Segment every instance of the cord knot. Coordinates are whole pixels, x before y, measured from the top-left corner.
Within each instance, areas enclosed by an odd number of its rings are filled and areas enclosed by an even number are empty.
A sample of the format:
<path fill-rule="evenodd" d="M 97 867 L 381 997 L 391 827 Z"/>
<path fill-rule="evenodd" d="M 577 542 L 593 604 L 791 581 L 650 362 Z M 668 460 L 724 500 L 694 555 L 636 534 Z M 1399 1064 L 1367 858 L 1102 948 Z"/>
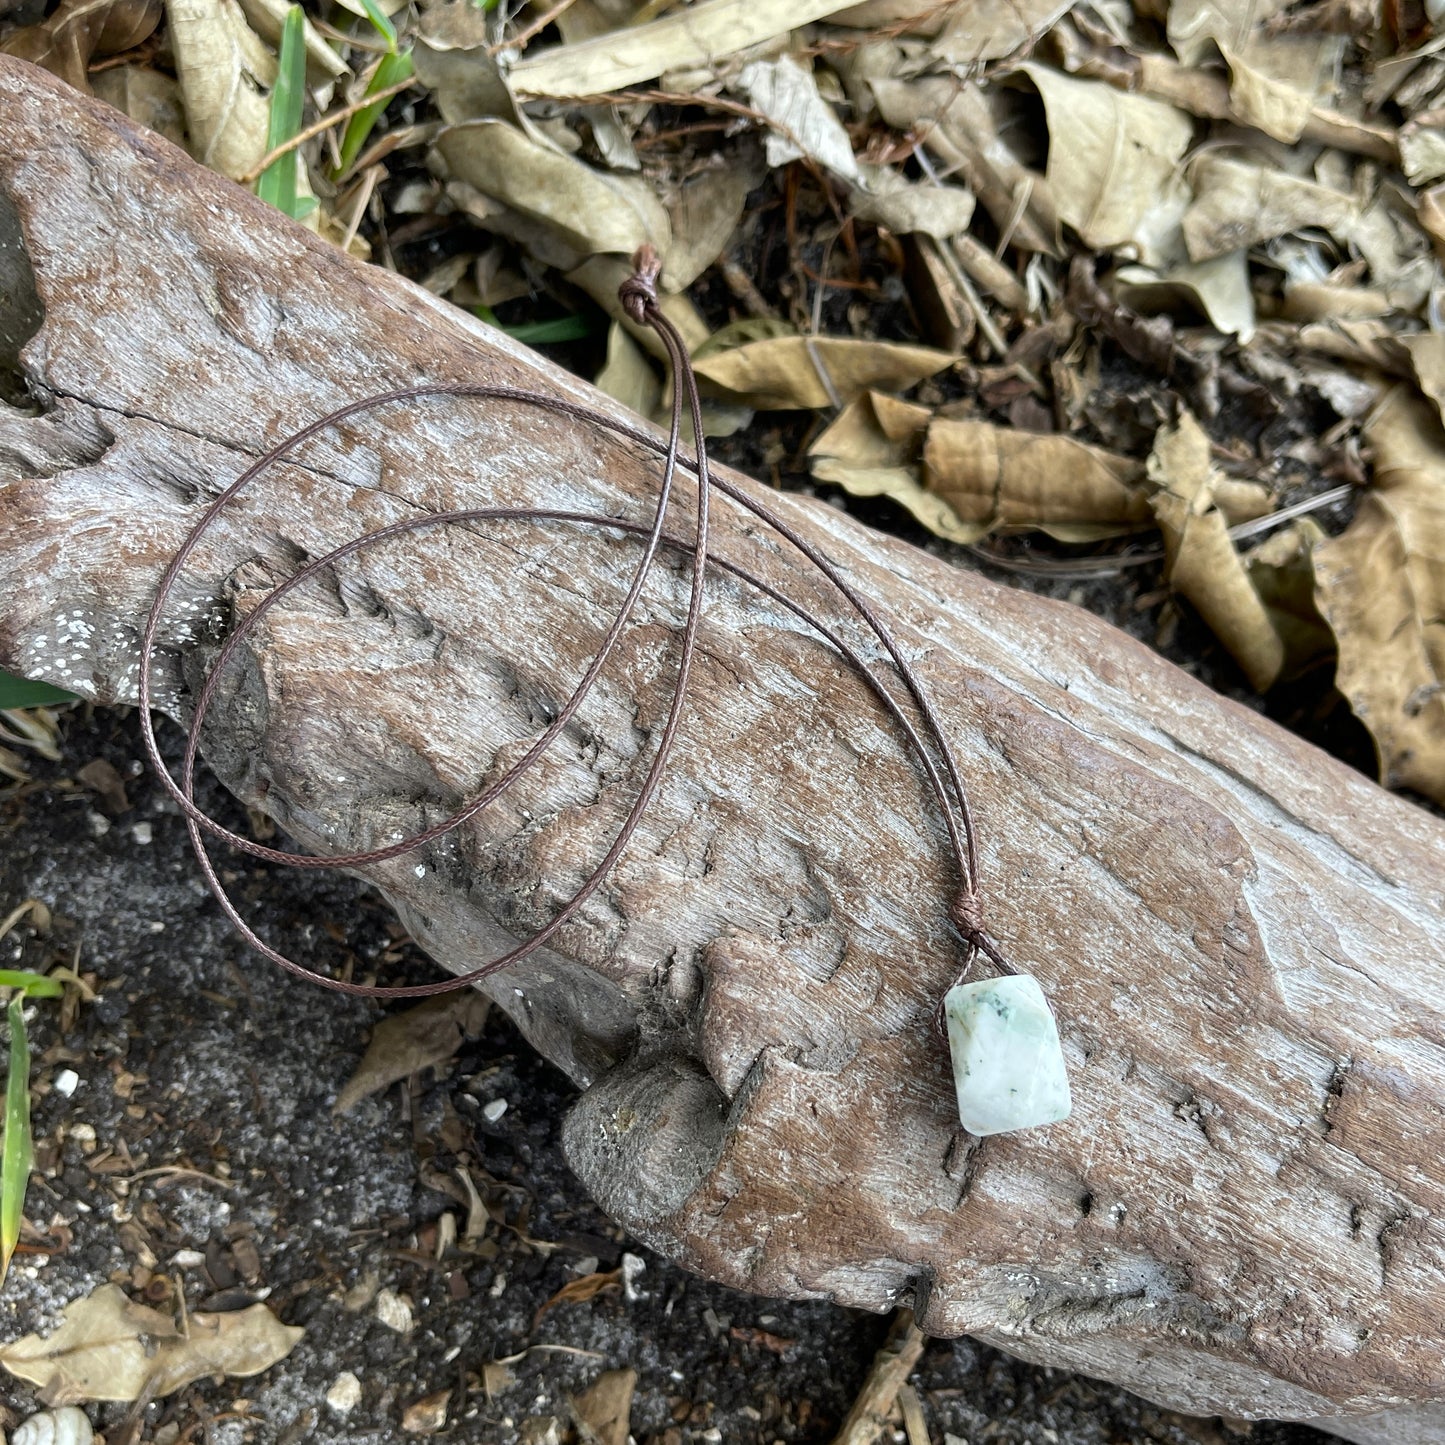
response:
<path fill-rule="evenodd" d="M 969 890 L 961 890 L 954 898 L 949 909 L 950 918 L 970 944 L 976 944 L 986 932 L 981 902 L 977 894 Z"/>
<path fill-rule="evenodd" d="M 633 256 L 634 272 L 619 287 L 619 298 L 626 313 L 635 323 L 641 325 L 646 323 L 648 307 L 658 305 L 657 283 L 662 269 L 661 261 L 654 247 L 649 243 L 644 243 Z"/>

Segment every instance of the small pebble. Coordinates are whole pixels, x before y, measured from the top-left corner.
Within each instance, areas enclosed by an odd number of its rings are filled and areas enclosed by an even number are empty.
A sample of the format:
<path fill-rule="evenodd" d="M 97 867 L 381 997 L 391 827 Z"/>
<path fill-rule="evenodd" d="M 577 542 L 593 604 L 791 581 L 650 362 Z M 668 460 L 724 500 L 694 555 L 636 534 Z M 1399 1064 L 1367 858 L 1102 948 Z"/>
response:
<path fill-rule="evenodd" d="M 640 1257 L 630 1253 L 624 1253 L 621 1259 L 624 1293 L 628 1302 L 635 1302 L 641 1294 L 637 1287 L 636 1281 L 646 1268 L 646 1262 Z"/>
<path fill-rule="evenodd" d="M 389 1289 L 383 1289 L 378 1292 L 375 1302 L 375 1314 L 380 1322 L 399 1333 L 406 1334 L 413 1330 L 414 1322 L 412 1309 L 408 1300 Z"/>
<path fill-rule="evenodd" d="M 80 1081 L 77 1073 L 73 1069 L 65 1068 L 57 1073 L 52 1082 L 52 1090 L 63 1097 L 68 1098 L 74 1094 Z"/>
<path fill-rule="evenodd" d="M 507 1111 L 508 1101 L 504 1098 L 490 1100 L 482 1109 L 482 1115 L 489 1123 L 497 1123 Z"/>
<path fill-rule="evenodd" d="M 153 840 L 153 827 L 149 821 L 142 821 L 134 824 L 131 829 L 132 836 L 135 842 L 140 845 L 149 845 Z"/>
<path fill-rule="evenodd" d="M 183 1249 L 174 1253 L 171 1258 L 171 1264 L 175 1267 L 183 1269 L 200 1267 L 206 1263 L 206 1257 L 203 1252 L 192 1249 Z"/>
<path fill-rule="evenodd" d="M 110 821 L 97 812 L 92 811 L 87 814 L 87 822 L 93 836 L 97 838 L 105 836 L 110 830 L 111 826 Z"/>
<path fill-rule="evenodd" d="M 82 1121 L 70 1125 L 66 1131 L 69 1140 L 77 1144 L 83 1153 L 90 1154 L 95 1150 L 97 1142 L 96 1132 L 93 1125 Z"/>
<path fill-rule="evenodd" d="M 343 1371 L 337 1376 L 326 1393 L 325 1400 L 329 1409 L 337 1415 L 345 1416 L 360 1403 L 362 1394 L 360 1381 L 356 1375 L 349 1371 Z"/>
<path fill-rule="evenodd" d="M 599 1271 L 600 1261 L 597 1256 L 593 1255 L 580 1258 L 572 1267 L 573 1273 L 584 1278 Z"/>
<path fill-rule="evenodd" d="M 60 1409 L 42 1412 L 29 1418 L 14 1431 L 11 1437 L 11 1445 L 90 1445 L 94 1437 L 91 1425 L 84 1413 L 75 1406 L 67 1406 Z"/>

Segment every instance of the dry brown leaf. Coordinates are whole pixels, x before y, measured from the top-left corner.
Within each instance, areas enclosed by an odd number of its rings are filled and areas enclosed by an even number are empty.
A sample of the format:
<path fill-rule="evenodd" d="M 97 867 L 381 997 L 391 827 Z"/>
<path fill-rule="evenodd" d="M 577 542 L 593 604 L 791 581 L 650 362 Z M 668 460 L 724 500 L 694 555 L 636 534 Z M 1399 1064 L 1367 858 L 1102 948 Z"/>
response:
<path fill-rule="evenodd" d="M 1221 479 L 1211 463 L 1209 439 L 1192 415 L 1184 411 L 1176 427 L 1161 429 L 1148 462 L 1149 476 L 1161 488 L 1153 499 L 1153 509 L 1163 533 L 1168 560 L 1166 575 L 1172 588 L 1187 598 L 1240 665 L 1257 691 L 1265 691 L 1278 679 L 1285 662 L 1284 645 L 1229 536 L 1227 518 L 1216 504 L 1215 490 Z"/>
<path fill-rule="evenodd" d="M 533 1330 L 550 1310 L 562 1304 L 588 1302 L 604 1291 L 622 1289 L 623 1271 L 619 1268 L 610 1271 L 598 1272 L 570 1280 L 539 1306 L 533 1318 Z"/>
<path fill-rule="evenodd" d="M 966 4 L 955 6 L 930 49 L 939 60 L 955 66 L 971 66 L 983 61 L 1001 59 L 1021 51 L 1049 29 L 1072 7 L 1074 0 L 1009 0 L 1003 4 Z"/>
<path fill-rule="evenodd" d="M 897 235 L 923 234 L 946 242 L 968 229 L 975 207 L 974 197 L 960 186 L 908 182 L 890 167 L 860 165 L 849 208 L 860 218 L 882 225 Z"/>
<path fill-rule="evenodd" d="M 1411 122 L 1402 127 L 1399 133 L 1399 142 L 1402 168 L 1411 185 L 1420 186 L 1445 178 L 1445 128 L 1438 125 L 1421 125 Z"/>
<path fill-rule="evenodd" d="M 834 0 L 701 0 L 673 14 L 613 33 L 605 33 L 581 42 L 533 50 L 511 67 L 510 78 L 515 92 L 521 95 L 559 97 L 600 94 L 650 81 L 667 72 L 715 68 L 719 60 L 818 20 L 843 7 Z"/>
<path fill-rule="evenodd" d="M 721 256 L 742 218 L 747 196 L 764 179 L 766 173 L 754 147 L 748 147 L 728 155 L 728 164 L 707 169 L 685 182 L 667 204 L 673 241 L 663 260 L 662 284 L 671 291 L 683 291 Z"/>
<path fill-rule="evenodd" d="M 1043 98 L 1049 128 L 1048 183 L 1060 219 L 1073 226 L 1087 245 L 1103 250 L 1131 245 L 1138 258 L 1153 266 L 1165 265 L 1176 255 L 1178 227 L 1189 197 L 1179 167 L 1193 134 L 1193 120 L 1175 107 L 1148 97 L 1120 92 L 1105 82 L 1073 78 L 1032 61 L 1021 67 Z"/>
<path fill-rule="evenodd" d="M 841 486 L 855 496 L 885 496 L 906 508 L 924 527 L 949 540 L 965 544 L 975 542 L 984 534 L 986 527 L 964 524 L 945 500 L 927 491 L 921 483 L 918 461 L 922 440 L 931 417 L 929 409 L 871 392 L 850 403 L 810 449 L 810 468 L 815 478 Z"/>
<path fill-rule="evenodd" d="M 1364 436 L 1374 455 L 1373 485 L 1345 533 L 1316 550 L 1317 602 L 1340 650 L 1336 684 L 1373 737 L 1379 758 L 1381 779 L 1389 786 L 1410 788 L 1445 804 L 1445 435 L 1434 407 L 1411 391 L 1401 387 L 1388 396 L 1364 427 Z"/>
<path fill-rule="evenodd" d="M 605 365 L 594 380 L 597 388 L 629 408 L 639 415 L 650 418 L 656 410 L 662 394 L 661 381 L 648 362 L 642 350 L 618 321 L 610 325 Z"/>
<path fill-rule="evenodd" d="M 1247 162 L 1209 151 L 1190 167 L 1189 180 L 1195 196 L 1183 216 L 1182 229 L 1190 258 L 1197 262 L 1230 253 L 1306 228 L 1323 228 L 1344 239 L 1356 222 L 1356 205 L 1351 197 L 1332 188 L 1295 177 L 1270 166 Z"/>
<path fill-rule="evenodd" d="M 1275 139 L 1291 145 L 1301 138 L 1321 97 L 1329 89 L 1343 51 L 1344 37 L 1324 34 L 1276 36 L 1253 33 L 1239 45 L 1221 44 L 1221 51 L 1230 68 L 1230 110 L 1242 123 L 1253 126 Z"/>
<path fill-rule="evenodd" d="M 337 79 L 350 73 L 350 68 L 314 26 L 309 18 L 303 18 L 303 38 L 307 59 L 306 71 L 309 82 L 314 84 Z M 283 26 L 290 6 L 289 0 L 239 0 L 244 15 L 253 30 L 275 49 L 280 45 Z"/>
<path fill-rule="evenodd" d="M 1058 217 L 1046 178 L 1024 164 L 1003 138 L 989 97 L 974 83 L 939 77 L 910 80 L 888 77 L 870 77 L 867 83 L 886 123 L 898 130 L 921 135 L 923 146 L 963 180 L 1001 230 L 1007 230 L 1015 247 L 1058 255 Z"/>
<path fill-rule="evenodd" d="M 592 1432 L 597 1445 L 627 1445 L 630 1431 L 630 1412 L 638 1375 L 634 1369 L 620 1369 L 603 1372 L 590 1388 L 572 1402 L 576 1417 Z"/>
<path fill-rule="evenodd" d="M 361 1099 L 415 1073 L 448 1060 L 467 1038 L 477 1037 L 484 1026 L 489 1010 L 488 998 L 469 987 L 432 998 L 398 1014 L 389 1015 L 374 1028 L 366 1050 L 354 1073 L 339 1093 L 331 1111 L 337 1115 L 347 1113 Z"/>
<path fill-rule="evenodd" d="M 1334 638 L 1319 612 L 1315 600 L 1316 583 L 1313 554 L 1326 535 L 1313 518 L 1305 517 L 1283 528 L 1246 553 L 1244 559 L 1249 579 L 1261 599 L 1284 648 L 1284 659 L 1277 682 L 1287 682 L 1297 677 L 1316 662 L 1334 653 Z"/>
<path fill-rule="evenodd" d="M 1159 274 L 1138 266 L 1121 268 L 1114 277 L 1116 298 L 1130 309 L 1146 314 L 1173 310 L 1182 298 L 1194 307 L 1221 333 L 1236 336 L 1246 344 L 1254 333 L 1256 315 L 1245 250 L 1239 250 L 1204 261 L 1176 265 Z"/>
<path fill-rule="evenodd" d="M 762 409 L 815 409 L 845 405 L 869 390 L 902 391 L 954 364 L 954 356 L 929 348 L 898 343 L 826 337 L 787 336 L 757 341 L 695 358 L 695 372 L 732 401 Z"/>
<path fill-rule="evenodd" d="M 1033 434 L 983 421 L 936 419 L 929 426 L 923 454 L 924 481 L 929 491 L 947 501 L 962 523 L 983 532 L 1001 527 L 1039 529 L 1063 540 L 1082 542 L 1148 527 L 1153 519 L 1140 463 L 1066 436 Z"/>
<path fill-rule="evenodd" d="M 168 32 L 185 107 L 192 154 L 204 165 L 236 180 L 252 172 L 267 150 L 268 104 L 266 94 L 276 77 L 275 58 L 249 26 L 235 0 L 167 0 Z"/>
<path fill-rule="evenodd" d="M 754 61 L 742 69 L 736 81 L 752 108 L 773 122 L 765 137 L 765 152 L 769 166 L 778 167 L 806 156 L 845 180 L 857 179 L 858 172 L 850 138 L 830 105 L 820 96 L 813 74 L 787 54 L 773 61 Z"/>
<path fill-rule="evenodd" d="M 140 44 L 154 32 L 163 12 L 162 0 L 63 0 L 55 12 L 39 23 L 19 30 L 0 45 L 0 52 L 34 63 L 55 74 L 77 89 L 89 93 L 88 67 L 92 58 L 119 54 Z"/>
<path fill-rule="evenodd" d="M 159 71 L 139 66 L 124 66 L 101 72 L 93 77 L 93 88 L 96 95 L 140 124 L 183 147 L 186 139 L 185 122 L 179 88 L 175 80 Z"/>
<path fill-rule="evenodd" d="M 489 53 L 493 42 L 489 14 L 469 0 L 439 0 L 423 9 L 412 54 L 417 77 L 431 92 L 444 119 L 451 125 L 483 117 L 501 117 L 529 130 L 527 118 L 514 101 L 496 57 Z"/>
<path fill-rule="evenodd" d="M 169 1316 L 130 1301 L 116 1285 L 105 1284 L 65 1308 L 62 1325 L 51 1336 L 30 1335 L 0 1349 L 0 1365 L 37 1387 L 44 1403 L 53 1406 L 103 1400 L 124 1401 L 164 1397 L 207 1375 L 246 1377 L 258 1374 L 288 1355 L 305 1331 L 284 1325 L 262 1304 L 226 1314 L 192 1313 L 184 1335 Z"/>
<path fill-rule="evenodd" d="M 1432 331 L 1399 337 L 1400 343 L 1407 352 L 1420 388 L 1436 407 L 1438 413 L 1445 419 L 1445 337 Z"/>
<path fill-rule="evenodd" d="M 641 244 L 650 243 L 665 256 L 672 236 L 667 214 L 648 184 L 639 178 L 601 172 L 536 140 L 502 120 L 487 118 L 447 127 L 435 141 L 449 174 L 542 226 L 583 256 L 618 252 L 629 257 Z"/>

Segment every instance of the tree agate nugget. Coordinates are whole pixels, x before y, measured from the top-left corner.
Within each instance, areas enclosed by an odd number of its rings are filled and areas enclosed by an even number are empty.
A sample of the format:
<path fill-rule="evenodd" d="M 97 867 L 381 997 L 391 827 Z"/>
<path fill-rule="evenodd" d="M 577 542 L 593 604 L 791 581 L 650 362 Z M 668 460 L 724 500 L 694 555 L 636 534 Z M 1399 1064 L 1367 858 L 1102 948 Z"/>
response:
<path fill-rule="evenodd" d="M 1071 1098 L 1056 1023 L 1037 981 L 1029 975 L 1012 975 L 957 985 L 947 993 L 944 1005 L 961 1123 L 972 1135 L 985 1136 L 1049 1124 L 1065 1119 L 1071 1111 Z"/>

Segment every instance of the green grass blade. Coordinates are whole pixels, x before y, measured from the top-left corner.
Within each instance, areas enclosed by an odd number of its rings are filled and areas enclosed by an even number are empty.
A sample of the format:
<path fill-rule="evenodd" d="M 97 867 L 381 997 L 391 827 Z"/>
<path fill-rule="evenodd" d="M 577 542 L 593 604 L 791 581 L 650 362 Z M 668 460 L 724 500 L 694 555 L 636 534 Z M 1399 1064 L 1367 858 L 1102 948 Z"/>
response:
<path fill-rule="evenodd" d="M 341 143 L 339 164 L 335 173 L 339 176 L 347 171 L 360 153 L 376 122 L 389 104 L 389 100 L 382 100 L 355 113 L 349 120 Z M 392 52 L 383 57 L 368 84 L 366 94 L 375 94 L 409 78 L 414 74 L 411 54 Z"/>
<path fill-rule="evenodd" d="M 60 980 L 32 972 L 21 970 L 0 969 L 0 987 L 21 989 L 28 997 L 57 997 L 63 995 L 64 987 Z"/>
<path fill-rule="evenodd" d="M 581 315 L 572 315 L 554 319 L 502 327 L 506 334 L 529 345 L 548 344 L 582 339 L 594 333 L 598 329 L 589 318 Z"/>
<path fill-rule="evenodd" d="M 56 705 L 76 700 L 75 695 L 43 682 L 27 681 L 0 670 L 0 710 Z"/>
<path fill-rule="evenodd" d="M 30 1052 L 23 1014 L 24 994 L 18 993 L 11 997 L 8 1009 L 10 1034 L 9 1071 L 7 1075 L 3 1147 L 0 1151 L 0 1285 L 8 1273 L 9 1265 L 19 1239 L 25 1194 L 33 1158 L 30 1117 Z"/>
<path fill-rule="evenodd" d="M 276 81 L 270 101 L 267 149 L 272 150 L 292 140 L 300 130 L 305 96 L 304 12 L 299 5 L 292 5 L 287 13 L 282 32 Z M 302 208 L 297 192 L 298 152 L 293 149 L 277 159 L 262 173 L 257 183 L 257 196 L 297 219 L 311 210 L 314 204 L 308 196 Z"/>
<path fill-rule="evenodd" d="M 374 0 L 360 0 L 367 17 L 383 40 L 390 52 L 395 53 L 397 45 L 397 33 L 391 20 Z"/>

